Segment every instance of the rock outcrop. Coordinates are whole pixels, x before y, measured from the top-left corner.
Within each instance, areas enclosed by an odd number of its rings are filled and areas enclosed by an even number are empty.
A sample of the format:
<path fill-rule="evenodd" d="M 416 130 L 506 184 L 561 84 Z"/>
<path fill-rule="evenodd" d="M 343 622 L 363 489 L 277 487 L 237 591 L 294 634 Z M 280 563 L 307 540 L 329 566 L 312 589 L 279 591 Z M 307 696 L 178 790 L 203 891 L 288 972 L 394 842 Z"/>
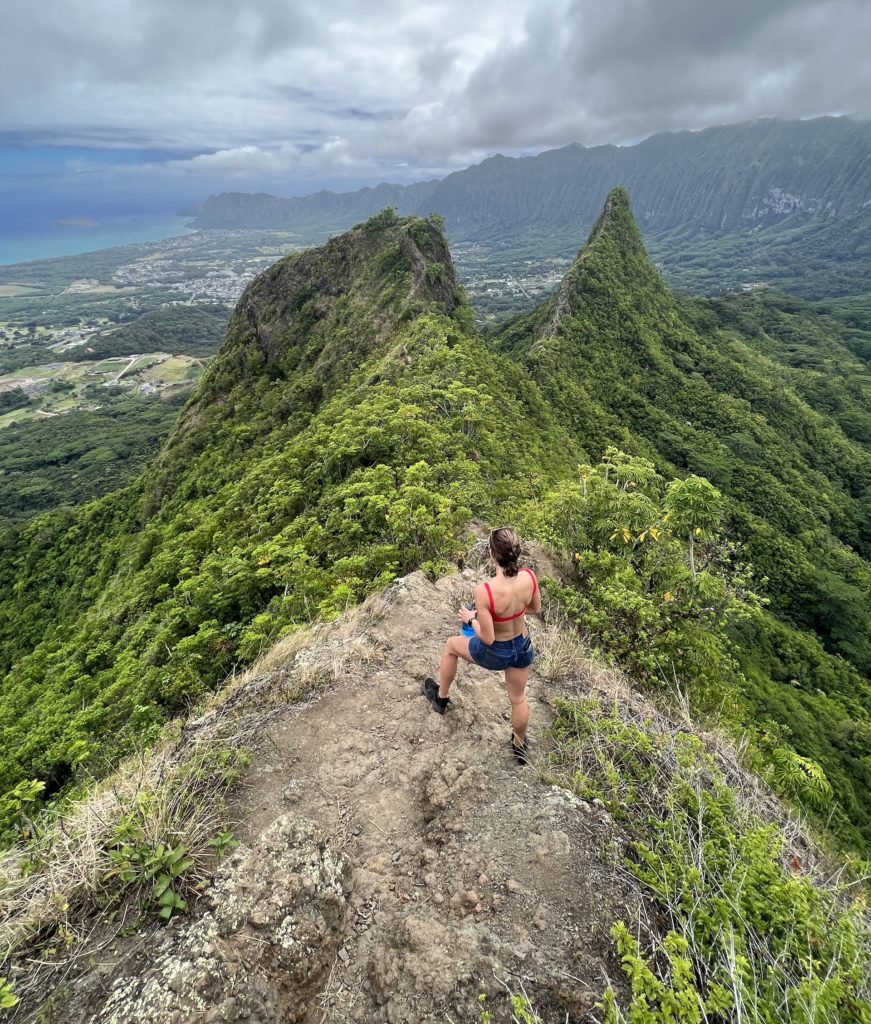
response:
<path fill-rule="evenodd" d="M 206 1022 L 256 1021 L 260 1024 L 295 1024 L 306 1019 L 309 1004 L 329 973 L 350 909 L 345 896 L 348 861 L 333 849 L 328 836 L 317 826 L 290 814 L 280 815 L 250 846 L 237 849 L 220 870 L 207 901 L 208 909 L 193 920 L 176 919 L 155 943 L 144 966 L 133 960 L 132 971 L 115 977 L 105 1005 L 90 1017 L 94 1024 L 173 1024 L 195 1020 Z"/>

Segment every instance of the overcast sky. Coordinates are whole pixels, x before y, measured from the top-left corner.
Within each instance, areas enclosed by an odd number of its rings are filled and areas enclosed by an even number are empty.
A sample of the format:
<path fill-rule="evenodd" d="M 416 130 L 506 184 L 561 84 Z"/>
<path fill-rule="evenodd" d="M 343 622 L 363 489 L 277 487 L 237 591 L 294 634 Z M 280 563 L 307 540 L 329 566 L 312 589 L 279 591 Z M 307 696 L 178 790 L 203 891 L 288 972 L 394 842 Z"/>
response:
<path fill-rule="evenodd" d="M 827 113 L 871 114 L 871 2 L 864 0 L 448 0 L 436 3 L 382 0 L 377 5 L 334 0 L 79 0 L 4 0 L 0 20 L 0 189 L 142 191 L 192 197 L 220 189 L 266 188 L 286 194 L 386 180 L 402 181 L 440 175 L 496 152 L 531 152 L 576 141 L 587 144 L 632 142 L 660 130 L 701 127 L 761 116 L 807 117 Z"/>

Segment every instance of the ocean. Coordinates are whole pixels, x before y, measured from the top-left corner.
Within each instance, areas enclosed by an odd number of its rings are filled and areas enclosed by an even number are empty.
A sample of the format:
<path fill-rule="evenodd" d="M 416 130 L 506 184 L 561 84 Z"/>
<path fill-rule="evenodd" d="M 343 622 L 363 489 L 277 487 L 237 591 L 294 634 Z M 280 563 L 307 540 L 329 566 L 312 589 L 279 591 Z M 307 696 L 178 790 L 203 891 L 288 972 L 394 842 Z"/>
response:
<path fill-rule="evenodd" d="M 191 218 L 175 216 L 151 220 L 140 218 L 119 218 L 96 223 L 92 226 L 64 225 L 53 224 L 48 228 L 29 234 L 19 227 L 14 234 L 7 235 L 0 230 L 0 265 L 5 265 L 89 252 L 112 247 L 159 240 L 186 234 L 190 230 L 184 224 Z"/>

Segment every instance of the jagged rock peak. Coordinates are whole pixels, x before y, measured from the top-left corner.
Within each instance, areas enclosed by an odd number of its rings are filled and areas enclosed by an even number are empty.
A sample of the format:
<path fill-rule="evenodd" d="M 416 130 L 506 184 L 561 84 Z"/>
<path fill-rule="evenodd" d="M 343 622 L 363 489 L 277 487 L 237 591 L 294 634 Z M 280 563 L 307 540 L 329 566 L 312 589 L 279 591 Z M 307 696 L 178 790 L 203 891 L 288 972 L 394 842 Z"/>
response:
<path fill-rule="evenodd" d="M 635 293 L 648 289 L 659 295 L 667 294 L 667 290 L 658 273 L 648 258 L 640 231 L 631 210 L 629 193 L 624 187 L 616 187 L 608 194 L 602 211 L 595 223 L 586 242 L 563 279 L 557 292 L 550 301 L 551 308 L 539 333 L 540 339 L 557 333 L 565 317 L 577 314 L 584 302 L 596 296 L 616 298 L 619 293 Z"/>
<path fill-rule="evenodd" d="M 243 293 L 230 320 L 226 338 L 200 388 L 199 398 L 213 398 L 238 382 L 240 372 L 247 376 L 263 372 L 274 378 L 306 366 L 325 384 L 341 369 L 343 373 L 372 354 L 396 326 L 429 309 L 453 316 L 465 302 L 441 226 L 436 219 L 400 218 L 389 208 L 318 247 L 290 254 L 257 276 Z"/>
<path fill-rule="evenodd" d="M 335 299 L 354 293 L 357 300 L 370 301 L 383 312 L 408 313 L 407 303 L 423 308 L 433 303 L 440 311 L 450 315 L 462 301 L 448 245 L 438 222 L 417 217 L 398 218 L 392 208 L 387 208 L 365 222 L 332 239 L 322 246 L 295 253 L 279 261 L 256 278 L 240 299 L 234 319 L 241 316 L 257 329 L 259 343 L 268 359 L 270 338 L 264 335 L 263 323 L 279 314 L 290 323 L 308 303 L 313 302 L 318 321 Z"/>

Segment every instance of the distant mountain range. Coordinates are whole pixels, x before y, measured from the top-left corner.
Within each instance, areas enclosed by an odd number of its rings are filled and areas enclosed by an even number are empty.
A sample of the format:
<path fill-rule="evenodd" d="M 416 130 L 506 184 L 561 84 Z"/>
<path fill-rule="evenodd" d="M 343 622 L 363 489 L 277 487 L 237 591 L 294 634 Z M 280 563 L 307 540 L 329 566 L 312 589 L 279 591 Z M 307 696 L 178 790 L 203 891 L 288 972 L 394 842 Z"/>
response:
<path fill-rule="evenodd" d="M 803 121 L 761 120 L 706 129 L 653 135 L 638 145 L 585 147 L 576 144 L 524 158 L 492 157 L 443 179 L 407 185 L 385 184 L 348 193 L 322 191 L 306 197 L 282 198 L 266 194 L 227 193 L 208 197 L 193 223 L 199 228 L 269 228 L 298 231 L 304 241 L 319 241 L 354 224 L 390 204 L 402 215 L 440 213 L 453 243 L 476 242 L 495 247 L 528 250 L 532 256 L 573 256 L 578 237 L 588 231 L 609 189 L 621 184 L 633 194 L 638 221 L 654 258 L 661 263 L 671 284 L 698 292 L 728 291 L 759 278 L 812 298 L 869 290 L 871 267 L 868 229 L 871 224 L 871 124 L 846 117 L 826 117 Z"/>

